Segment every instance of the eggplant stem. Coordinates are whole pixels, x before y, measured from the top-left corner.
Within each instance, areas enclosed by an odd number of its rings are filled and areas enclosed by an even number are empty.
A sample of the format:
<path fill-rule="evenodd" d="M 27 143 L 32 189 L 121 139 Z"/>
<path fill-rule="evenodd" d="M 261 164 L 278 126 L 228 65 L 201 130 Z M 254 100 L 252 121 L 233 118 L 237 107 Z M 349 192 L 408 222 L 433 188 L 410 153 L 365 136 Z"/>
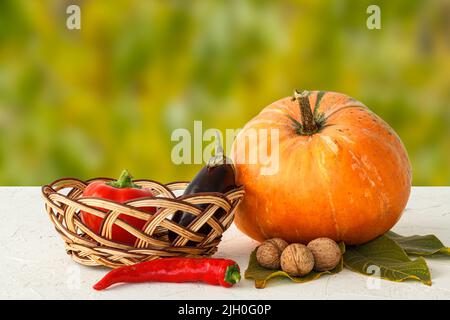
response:
<path fill-rule="evenodd" d="M 221 142 L 221 140 L 219 132 L 216 130 L 215 134 L 216 142 L 215 152 L 215 156 L 222 156 L 224 155 L 224 151 Z"/>
<path fill-rule="evenodd" d="M 216 141 L 215 151 L 215 155 L 208 160 L 207 167 L 209 168 L 218 166 L 226 164 L 227 161 L 224 152 L 221 141 L 220 134 L 217 130 L 215 133 Z"/>

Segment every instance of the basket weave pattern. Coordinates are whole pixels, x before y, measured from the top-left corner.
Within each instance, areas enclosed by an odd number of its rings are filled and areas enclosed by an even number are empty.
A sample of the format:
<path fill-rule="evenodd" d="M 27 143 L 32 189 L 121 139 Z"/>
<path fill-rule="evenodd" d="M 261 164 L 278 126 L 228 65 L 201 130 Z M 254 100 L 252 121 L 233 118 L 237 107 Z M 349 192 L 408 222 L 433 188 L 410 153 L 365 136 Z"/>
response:
<path fill-rule="evenodd" d="M 45 203 L 45 207 L 51 221 L 64 241 L 66 251 L 75 261 L 84 265 L 93 266 L 101 265 L 113 268 L 164 257 L 187 256 L 210 256 L 216 252 L 223 232 L 230 226 L 233 220 L 235 210 L 245 194 L 242 186 L 224 194 L 218 193 L 199 193 L 187 196 L 176 197 L 173 191 L 186 189 L 188 182 L 176 182 L 165 185 L 149 180 L 138 180 L 132 181 L 141 187 L 151 189 L 155 197 L 140 198 L 123 203 L 92 197 L 81 197 L 83 191 L 90 182 L 97 181 L 111 181 L 111 179 L 99 178 L 86 181 L 70 178 L 57 180 L 50 185 L 42 186 L 42 193 Z M 80 219 L 80 210 L 104 218 L 100 234 L 93 233 Z M 111 240 L 113 224 L 121 227 L 137 238 L 133 246 Z M 197 217 L 186 227 L 181 226 L 170 220 L 172 214 L 179 210 L 189 212 Z M 147 221 L 142 230 L 133 227 L 117 216 L 126 215 Z M 206 223 L 213 229 L 206 235 L 196 232 Z M 171 243 L 168 238 L 168 229 L 179 235 Z M 143 207 L 157 207 L 156 213 L 150 213 L 140 209 Z M 214 215 L 219 210 L 224 210 L 219 219 Z M 205 209 L 201 210 L 198 205 L 206 204 Z"/>

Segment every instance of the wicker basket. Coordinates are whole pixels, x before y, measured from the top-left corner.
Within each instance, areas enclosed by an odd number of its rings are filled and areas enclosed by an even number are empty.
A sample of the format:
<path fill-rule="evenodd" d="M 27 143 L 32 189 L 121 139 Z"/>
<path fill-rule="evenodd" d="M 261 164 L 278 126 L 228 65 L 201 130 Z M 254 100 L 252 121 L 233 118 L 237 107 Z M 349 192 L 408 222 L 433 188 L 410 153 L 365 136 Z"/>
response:
<path fill-rule="evenodd" d="M 45 202 L 45 207 L 51 221 L 64 241 L 66 251 L 75 261 L 84 265 L 93 266 L 103 265 L 112 268 L 129 265 L 162 257 L 187 256 L 210 256 L 216 252 L 223 232 L 230 226 L 233 220 L 235 210 L 245 194 L 242 186 L 224 194 L 218 193 L 200 193 L 188 196 L 176 197 L 173 191 L 185 189 L 189 182 L 176 182 L 165 185 L 149 180 L 133 180 L 136 184 L 142 187 L 151 189 L 156 197 L 142 198 L 130 201 L 124 204 L 98 198 L 81 198 L 82 192 L 89 183 L 97 180 L 108 181 L 112 179 L 102 178 L 93 179 L 85 182 L 77 179 L 64 178 L 42 187 L 42 192 Z M 128 245 L 111 240 L 111 232 L 114 223 L 134 235 L 137 239 L 133 246 Z M 80 210 L 104 218 L 100 235 L 94 233 L 83 223 L 80 217 Z M 171 215 L 178 210 L 189 212 L 197 216 L 188 227 L 183 227 L 170 220 Z M 146 224 L 142 230 L 137 229 L 118 218 L 119 214 L 124 214 L 145 220 Z M 208 224 L 213 228 L 207 236 L 197 232 L 204 224 Z M 168 229 L 179 235 L 171 244 L 168 238 Z M 156 207 L 157 211 L 153 213 L 144 212 L 140 207 Z M 219 219 L 214 218 L 215 212 L 222 209 L 226 212 Z M 202 210 L 196 205 L 207 204 L 206 209 Z M 106 208 L 107 212 L 95 208 Z"/>

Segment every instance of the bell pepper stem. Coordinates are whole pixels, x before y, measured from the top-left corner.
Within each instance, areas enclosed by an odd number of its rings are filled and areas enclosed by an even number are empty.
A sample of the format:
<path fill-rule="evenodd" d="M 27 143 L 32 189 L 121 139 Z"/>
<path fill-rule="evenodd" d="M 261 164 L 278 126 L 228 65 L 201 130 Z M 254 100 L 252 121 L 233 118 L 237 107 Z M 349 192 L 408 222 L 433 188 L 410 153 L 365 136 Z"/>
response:
<path fill-rule="evenodd" d="M 123 170 L 120 176 L 116 181 L 112 181 L 107 183 L 106 184 L 116 188 L 141 188 L 141 187 L 132 182 L 132 177 L 128 171 L 127 170 Z"/>

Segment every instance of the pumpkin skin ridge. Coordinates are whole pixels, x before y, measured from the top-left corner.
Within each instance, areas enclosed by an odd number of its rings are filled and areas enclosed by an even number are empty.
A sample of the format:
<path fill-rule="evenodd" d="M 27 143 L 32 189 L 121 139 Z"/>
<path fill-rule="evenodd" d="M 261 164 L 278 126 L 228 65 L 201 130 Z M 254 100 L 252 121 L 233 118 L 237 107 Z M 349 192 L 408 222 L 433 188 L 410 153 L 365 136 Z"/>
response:
<path fill-rule="evenodd" d="M 394 152 L 396 147 L 395 144 L 404 149 L 404 147 L 400 139 L 384 120 L 374 113 L 368 108 L 368 111 L 372 117 L 376 117 L 378 124 L 384 129 L 389 131 L 389 136 L 392 137 L 390 140 L 381 140 L 372 132 L 365 127 L 361 127 L 362 129 L 361 131 L 365 137 L 369 139 L 373 139 L 380 143 L 381 143 L 392 151 L 392 154 L 396 156 L 398 162 L 402 162 L 401 155 L 402 157 L 402 153 L 398 153 Z M 408 159 L 407 171 L 407 175 L 409 178 L 407 183 L 410 185 L 411 183 L 410 164 Z M 360 158 L 360 162 L 364 164 L 364 156 L 359 153 L 356 153 L 356 157 Z M 385 216 L 389 216 L 388 210 L 389 212 L 393 208 L 386 208 L 384 213 L 382 212 Z M 394 224 L 400 219 L 401 215 L 400 213 L 392 223 Z M 410 192 L 410 188 L 408 188 L 408 192 L 405 198 L 405 203 L 409 196 Z M 372 166 L 375 170 L 375 174 L 377 174 L 377 166 L 372 164 Z M 367 168 L 370 172 L 374 172 L 371 168 Z M 380 235 L 385 233 L 381 231 L 377 234 Z M 378 187 L 382 190 L 383 186 Z M 403 211 L 404 207 L 403 208 L 399 211 Z M 382 217 L 380 214 L 380 220 Z M 383 195 L 383 193 L 380 194 Z"/>
<path fill-rule="evenodd" d="M 380 174 L 377 171 L 377 166 L 372 164 L 372 167 L 370 168 L 366 165 L 365 161 L 360 158 L 364 157 L 358 152 L 353 151 L 352 146 L 348 145 L 345 151 L 352 153 L 357 158 L 361 168 L 365 168 L 364 171 L 369 178 L 373 181 L 378 181 L 381 179 L 381 183 L 384 180 L 380 178 L 378 180 L 376 176 Z M 373 134 L 369 134 L 369 131 L 364 130 L 365 139 L 373 139 L 379 141 L 377 142 L 384 144 L 388 148 L 392 150 L 393 148 L 392 143 L 388 141 L 382 140 L 377 139 Z M 335 136 L 336 139 L 340 139 L 341 143 L 348 144 L 350 143 L 341 137 L 346 136 L 344 135 L 340 134 Z M 380 188 L 382 191 L 383 185 L 377 184 L 376 188 Z M 395 223 L 400 219 L 400 214 L 393 223 Z M 396 142 L 402 142 L 398 138 Z M 385 211 L 383 215 L 389 215 Z M 379 232 L 379 236 L 385 232 Z M 380 214 L 379 219 L 384 217 Z M 360 141 L 355 144 L 361 143 L 365 143 Z M 396 161 L 401 162 L 401 158 Z M 409 192 L 406 197 L 407 199 L 409 196 Z M 381 191 L 381 196 L 383 193 Z M 386 209 L 389 211 L 389 208 Z M 409 182 L 410 184 L 410 179 Z"/>
<path fill-rule="evenodd" d="M 398 140 L 395 142 L 397 142 L 402 145 L 402 149 L 404 146 L 401 141 L 397 134 L 392 130 L 386 122 L 368 108 L 365 105 L 365 108 L 361 108 L 361 110 L 363 110 L 373 117 L 376 117 L 379 125 L 381 125 L 384 129 L 389 130 L 389 132 L 395 136 L 394 140 Z M 342 137 L 344 137 L 348 138 L 348 134 L 347 134 L 343 132 L 341 133 L 336 135 L 332 133 L 332 135 L 342 143 L 347 144 L 350 142 L 345 140 L 348 140 Z M 377 138 L 376 134 L 374 134 L 370 131 L 364 126 L 359 127 L 361 128 L 363 133 L 371 138 Z M 341 111 L 345 108 L 343 107 L 329 115 L 328 122 L 332 116 L 336 116 L 338 115 L 337 111 Z M 392 149 L 393 145 L 392 141 L 386 141 L 380 140 L 383 141 L 386 146 Z M 371 173 L 367 175 L 372 175 L 371 179 L 375 179 L 373 177 L 373 171 L 370 171 Z M 397 222 L 400 217 L 400 214 L 394 222 L 394 224 Z M 351 145 L 348 146 L 349 150 L 353 149 Z M 345 126 L 341 122 L 340 126 Z M 373 166 L 375 169 L 376 171 L 376 166 Z M 382 233 L 381 231 L 379 235 L 383 234 Z M 360 162 L 364 162 L 361 159 Z M 366 169 L 370 170 L 372 169 L 368 168 Z M 407 197 L 408 198 L 409 196 L 409 192 Z M 409 184 L 411 181 L 410 179 Z M 381 220 L 381 215 L 380 218 Z"/>
<path fill-rule="evenodd" d="M 305 141 L 301 141 L 304 140 L 309 139 L 309 137 L 299 137 L 299 139 L 295 139 L 285 140 L 280 144 L 280 151 L 283 147 L 284 148 L 288 149 L 294 145 L 301 143 L 301 144 L 305 144 Z M 262 236 L 259 241 L 263 241 L 266 239 L 277 237 L 276 235 L 267 235 L 264 231 L 263 227 L 261 225 L 261 220 L 260 220 L 257 215 L 255 218 L 256 224 L 261 235 Z M 278 125 L 278 123 L 274 122 L 275 125 Z M 305 139 L 300 139 L 303 138 Z"/>
<path fill-rule="evenodd" d="M 323 130 L 327 128 L 332 130 L 336 128 L 332 128 L 335 124 L 331 123 L 334 116 L 336 116 L 341 112 L 347 109 L 359 109 L 364 111 L 373 113 L 367 106 L 360 102 L 348 96 L 349 101 L 342 106 L 331 106 L 328 113 L 324 112 L 326 118 L 327 126 Z M 341 237 L 339 223 L 336 217 L 336 213 L 335 209 L 332 209 L 332 214 L 336 230 L 336 237 L 337 241 L 342 241 Z M 327 132 L 323 131 L 319 131 L 316 135 L 320 135 L 321 138 L 325 136 L 330 137 L 329 133 L 330 133 L 328 129 Z M 337 141 L 341 141 L 339 139 L 342 134 L 337 135 L 331 134 L 332 139 L 337 139 L 332 142 L 338 145 Z M 332 197 L 328 191 L 329 202 L 333 203 Z M 318 111 L 323 112 L 319 105 Z M 317 98 L 317 93 L 314 100 L 314 105 Z M 344 143 L 348 143 L 348 142 L 344 140 Z"/>
<path fill-rule="evenodd" d="M 395 140 L 397 140 L 396 142 L 400 143 L 403 148 L 405 148 L 404 144 L 403 143 L 397 133 L 380 117 L 372 111 L 369 108 L 365 107 L 367 112 L 368 113 L 373 117 L 375 117 L 385 128 L 385 129 L 389 131 L 390 135 L 392 135 Z M 359 128 L 363 133 L 372 137 L 374 137 L 374 133 L 369 130 L 366 126 L 360 126 Z M 349 126 L 344 126 L 344 124 L 339 124 L 344 127 L 344 128 Z M 408 158 L 405 159 L 409 161 L 407 162 L 410 162 Z M 409 163 L 409 168 L 410 166 L 411 168 L 411 164 Z"/>
<path fill-rule="evenodd" d="M 290 148 L 294 148 L 296 144 L 302 143 L 301 144 L 301 148 L 304 148 L 304 152 L 311 154 L 312 150 L 314 149 L 310 146 L 312 146 L 311 141 L 316 141 L 320 140 L 318 135 L 306 137 L 299 137 L 297 138 L 296 134 L 291 135 L 296 138 L 290 139 L 294 141 L 289 146 Z M 336 224 L 333 224 L 333 230 L 335 230 L 330 232 L 332 233 L 327 233 L 327 235 L 331 237 L 335 237 L 336 231 Z M 294 242 L 298 241 L 293 238 L 287 238 L 290 242 Z M 305 243 L 308 242 L 308 239 L 302 239 L 299 242 Z M 271 235 L 266 237 L 272 237 L 276 236 L 273 234 L 269 234 Z M 303 139 L 306 141 L 301 141 L 301 139 Z"/>
<path fill-rule="evenodd" d="M 357 109 L 361 109 L 366 111 L 370 111 L 370 109 L 368 107 L 361 103 L 362 104 L 351 104 L 345 105 L 335 109 L 332 109 L 328 110 L 331 112 L 328 113 L 324 112 L 327 121 L 336 114 L 337 114 L 341 111 L 343 111 L 350 108 Z M 320 112 L 320 107 L 319 110 Z"/>
<path fill-rule="evenodd" d="M 322 111 L 328 117 L 331 113 L 340 111 L 340 109 L 351 108 L 355 107 L 368 108 L 365 104 L 347 95 L 331 91 L 327 91 L 323 96 L 318 107 L 318 111 Z M 310 101 L 311 108 L 313 111 L 319 91 L 311 91 L 310 97 L 309 101 Z M 332 103 L 328 105 L 330 99 Z M 283 98 L 282 101 L 287 98 Z"/>
<path fill-rule="evenodd" d="M 361 132 L 365 135 L 369 136 L 370 137 L 376 138 L 372 132 L 363 127 L 361 127 Z M 404 147 L 404 146 L 397 134 L 393 131 L 391 131 L 391 133 L 394 137 L 395 140 L 402 145 L 403 149 Z M 391 143 L 388 143 L 388 141 L 385 141 L 387 146 L 392 149 L 393 147 Z M 410 179 L 410 183 L 412 182 L 411 177 L 412 179 L 411 171 L 410 169 L 408 170 Z M 410 162 L 409 165 L 409 167 L 411 167 Z M 409 163 L 409 161 L 409 159 L 407 159 Z M 382 120 L 381 117 L 380 120 Z"/>
<path fill-rule="evenodd" d="M 258 241 L 273 236 L 272 232 L 283 238 L 282 233 L 286 232 L 292 236 L 291 242 L 301 237 L 300 242 L 304 242 L 315 233 L 314 224 L 318 225 L 317 232 L 324 232 L 329 229 L 331 218 L 326 213 L 313 217 L 303 210 L 298 211 L 286 226 L 277 227 L 287 216 L 285 211 L 303 207 L 302 203 L 296 204 L 291 202 L 306 202 L 308 208 L 315 209 L 332 201 L 336 201 L 335 224 L 333 237 L 349 244 L 359 244 L 382 234 L 384 229 L 392 227 L 400 218 L 410 193 L 411 181 L 410 162 L 403 144 L 397 134 L 380 118 L 362 103 L 343 95 L 327 93 L 322 98 L 318 111 L 330 114 L 327 120 L 329 125 L 316 134 L 307 137 L 297 135 L 288 118 L 283 118 L 284 114 L 289 114 L 298 120 L 300 116 L 299 108 L 286 98 L 278 100 L 265 108 L 246 125 L 240 134 L 244 134 L 245 129 L 274 128 L 280 129 L 280 170 L 290 170 L 279 175 L 279 179 L 258 177 L 257 168 L 245 168 L 246 165 L 237 164 L 237 178 L 248 190 L 245 182 L 249 183 L 248 195 L 237 209 L 235 223 L 240 230 Z M 305 178 L 309 175 L 295 170 L 313 170 L 298 161 L 306 161 L 313 165 L 318 162 L 317 155 L 304 155 L 305 151 L 310 152 L 314 150 L 310 145 L 317 142 L 323 146 L 313 146 L 326 153 L 325 160 L 328 166 L 328 175 L 332 176 L 333 189 L 328 188 L 322 177 L 315 185 L 307 187 L 304 181 L 297 181 L 301 177 Z M 365 160 L 358 160 L 362 169 L 356 167 L 357 173 L 352 173 L 351 168 L 352 160 L 350 154 L 333 161 L 342 162 L 338 165 L 332 163 L 332 151 L 324 151 L 330 147 L 323 138 L 327 136 L 337 145 L 338 153 L 349 150 L 354 152 L 359 157 L 366 156 Z M 267 184 L 278 184 L 278 189 L 293 188 L 282 192 L 272 187 L 275 197 L 261 191 Z M 347 213 L 338 211 L 345 209 L 347 189 L 355 202 Z M 313 193 L 322 191 L 324 196 L 331 191 L 333 200 L 329 201 L 321 198 Z M 359 173 L 364 175 L 364 170 L 368 171 L 365 175 L 376 183 L 375 189 L 367 179 L 359 181 Z M 391 204 L 384 205 L 382 193 L 375 190 L 381 187 L 381 191 L 394 194 L 386 194 Z M 384 168 L 383 151 L 388 152 L 387 159 L 391 159 L 393 163 Z M 310 105 L 314 107 L 318 92 L 312 92 L 310 96 Z M 263 122 L 253 123 L 265 117 L 270 118 L 271 125 L 265 127 Z M 266 206 L 270 206 L 269 213 L 260 214 L 251 208 L 257 208 L 262 211 L 266 211 Z M 380 173 L 383 183 L 389 184 L 385 189 L 377 180 Z M 307 219 L 309 226 L 295 222 L 299 219 L 303 220 Z M 231 150 L 242 152 L 242 146 L 235 148 L 236 140 Z M 374 169 L 362 167 L 364 162 L 369 163 Z M 322 218 L 329 221 L 320 228 Z M 336 168 L 342 168 L 346 173 L 335 172 Z M 369 198 L 360 197 L 364 192 L 368 192 Z M 377 116 L 376 123 L 372 126 L 372 117 Z M 280 200 L 279 196 L 296 198 Z M 288 167 L 282 165 L 283 160 L 289 163 Z M 328 204 L 323 210 L 331 211 Z M 254 219 L 258 221 L 257 225 L 250 222 Z M 349 141 L 353 141 L 357 146 L 353 147 Z M 289 228 L 301 233 L 289 232 Z M 374 224 L 375 228 L 366 227 L 370 224 Z M 354 117 L 350 115 L 350 111 L 355 111 Z M 277 207 L 276 202 L 285 204 Z M 392 181 L 391 176 L 400 181 Z M 308 178 L 315 180 L 310 173 Z M 266 199 L 262 198 L 262 194 L 266 194 Z M 312 205 L 307 202 L 317 201 Z M 365 143 L 370 149 L 366 151 Z M 341 182 L 341 176 L 346 178 Z M 297 188 L 306 190 L 293 190 Z M 363 209 L 360 213 L 358 207 Z M 367 217 L 365 212 L 370 213 Z"/>
<path fill-rule="evenodd" d="M 378 188 L 379 187 L 383 187 L 384 183 L 383 184 L 383 180 L 379 175 L 375 166 L 370 167 L 361 159 L 361 155 L 360 155 L 352 150 L 350 146 L 346 151 L 351 154 L 352 159 L 354 156 L 356 162 L 359 166 L 367 179 L 368 180 L 373 183 L 375 183 L 374 187 Z M 384 201 L 383 191 L 382 193 L 381 191 L 381 195 L 379 195 L 380 200 Z M 379 219 L 383 218 L 380 214 Z M 375 181 L 379 182 L 377 183 L 373 182 Z M 379 185 L 381 182 L 381 186 Z"/>
<path fill-rule="evenodd" d="M 331 210 L 333 221 L 335 226 L 336 236 L 335 238 L 339 240 L 336 241 L 340 241 L 341 239 L 340 230 L 336 214 L 336 210 L 334 206 L 334 201 L 330 192 L 327 192 L 328 201 L 330 202 L 331 206 Z M 324 173 L 326 172 L 327 173 L 325 177 L 327 181 L 328 180 L 329 180 L 328 172 L 324 170 L 320 170 Z M 321 143 L 324 143 L 323 139 L 321 139 Z M 322 138 L 324 136 L 322 135 L 318 137 Z"/>

